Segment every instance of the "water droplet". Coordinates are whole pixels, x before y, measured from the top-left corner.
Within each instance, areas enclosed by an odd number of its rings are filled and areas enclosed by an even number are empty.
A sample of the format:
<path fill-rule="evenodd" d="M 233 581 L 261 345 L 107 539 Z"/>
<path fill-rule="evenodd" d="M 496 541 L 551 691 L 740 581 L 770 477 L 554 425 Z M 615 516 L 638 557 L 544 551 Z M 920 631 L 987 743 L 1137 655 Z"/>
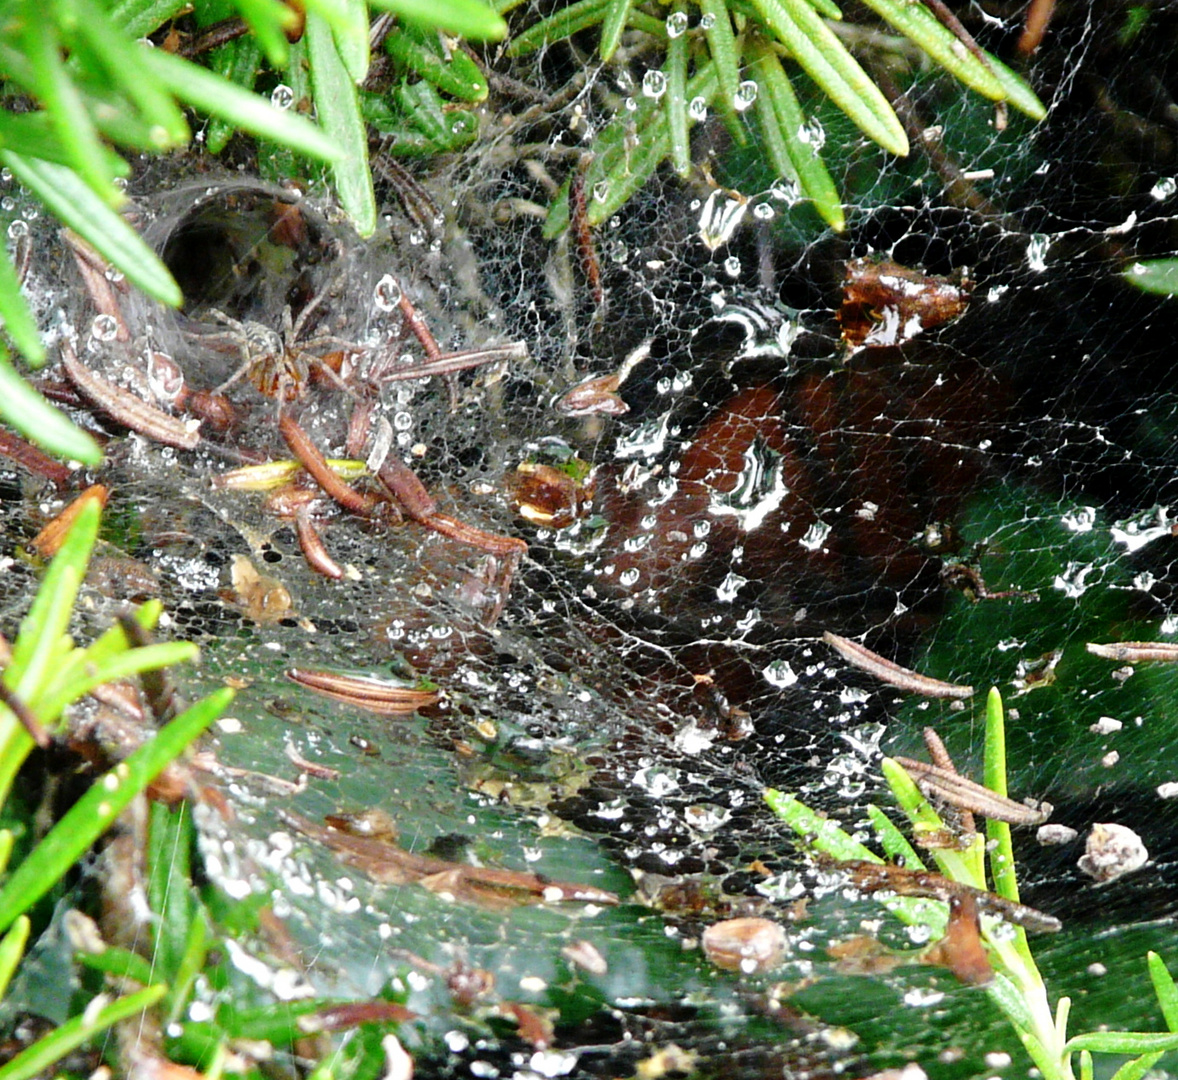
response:
<path fill-rule="evenodd" d="M 688 115 L 693 121 L 702 122 L 707 118 L 708 112 L 707 102 L 705 98 L 701 96 L 697 96 L 691 100 L 688 106 Z"/>
<path fill-rule="evenodd" d="M 1166 177 L 1158 180 L 1150 191 L 1150 195 L 1157 201 L 1162 201 L 1175 194 L 1178 189 L 1178 182 L 1172 177 Z"/>
<path fill-rule="evenodd" d="M 17 240 L 26 236 L 29 234 L 29 226 L 24 220 L 16 219 L 11 222 L 8 227 L 7 232 L 8 237 L 13 240 Z"/>
<path fill-rule="evenodd" d="M 734 96 L 733 105 L 738 112 L 746 111 L 756 100 L 758 95 L 758 84 L 752 80 L 744 80 L 739 85 Z"/>
<path fill-rule="evenodd" d="M 688 29 L 688 15 L 684 12 L 681 11 L 672 13 L 667 19 L 666 22 L 667 33 L 669 38 L 674 39 L 680 37 Z"/>
<path fill-rule="evenodd" d="M 426 236 L 421 230 L 413 230 L 409 236 L 409 241 L 412 246 L 422 246 L 426 241 Z"/>
<path fill-rule="evenodd" d="M 760 220 L 771 220 L 775 215 L 775 210 L 771 204 L 762 202 L 754 206 L 753 211 L 754 216 Z"/>
<path fill-rule="evenodd" d="M 724 268 L 726 273 L 733 278 L 738 277 L 741 272 L 741 263 L 738 257 L 734 256 L 729 256 L 724 262 Z"/>
<path fill-rule="evenodd" d="M 592 189 L 592 198 L 597 202 L 601 203 L 605 202 L 609 194 L 610 186 L 608 181 L 603 180 L 595 183 Z"/>
<path fill-rule="evenodd" d="M 280 84 L 275 87 L 270 96 L 271 104 L 278 109 L 287 110 L 294 104 L 295 96 L 293 89 L 289 86 L 285 84 Z"/>
<path fill-rule="evenodd" d="M 822 150 L 826 140 L 826 133 L 822 123 L 815 118 L 811 118 L 799 128 L 797 134 L 799 141 L 810 146 L 815 155 Z"/>
<path fill-rule="evenodd" d="M 396 431 L 403 432 L 410 430 L 413 425 L 413 417 L 411 413 L 403 411 L 395 413 L 393 420 L 393 426 Z"/>
<path fill-rule="evenodd" d="M 627 111 L 632 112 L 636 111 L 637 107 L 637 101 L 632 97 L 627 97 L 624 102 L 624 106 Z"/>
<path fill-rule="evenodd" d="M 0 201 L 0 210 L 7 212 L 11 212 L 15 210 L 17 205 L 16 199 L 10 196 L 5 196 Z"/>
<path fill-rule="evenodd" d="M 0 169 L 0 182 L 7 184 L 11 182 L 12 178 L 12 173 L 8 168 Z"/>
<path fill-rule="evenodd" d="M 114 316 L 107 314 L 99 314 L 93 319 L 91 327 L 91 334 L 96 340 L 106 342 L 114 340 L 118 332 L 118 323 Z"/>
<path fill-rule="evenodd" d="M 709 251 L 714 251 L 729 240 L 747 211 L 749 203 L 748 199 L 738 193 L 717 188 L 709 195 L 699 219 L 699 236 Z"/>
<path fill-rule="evenodd" d="M 629 254 L 627 245 L 622 241 L 618 239 L 614 239 L 607 244 L 605 249 L 607 257 L 616 264 L 623 265 L 628 261 Z"/>
<path fill-rule="evenodd" d="M 639 578 L 639 571 L 635 568 L 630 568 L 619 574 L 619 581 L 621 585 L 628 588 L 636 584 Z"/>
<path fill-rule="evenodd" d="M 661 70 L 651 69 L 646 72 L 642 85 L 643 94 L 649 98 L 656 100 L 662 97 L 667 88 L 667 78 Z"/>
<path fill-rule="evenodd" d="M 392 275 L 386 274 L 379 279 L 374 289 L 374 303 L 379 310 L 386 312 L 391 312 L 397 309 L 402 295 L 400 285 Z"/>
<path fill-rule="evenodd" d="M 699 21 L 700 28 L 706 31 L 714 27 L 715 23 L 715 16 L 711 14 L 704 14 Z"/>
<path fill-rule="evenodd" d="M 22 208 L 21 215 L 26 221 L 34 221 L 38 219 L 40 214 L 40 208 L 31 204 Z"/>
<path fill-rule="evenodd" d="M 123 281 L 125 277 L 123 272 L 113 267 L 108 266 L 104 271 L 104 278 L 111 283 L 119 283 Z"/>
<path fill-rule="evenodd" d="M 770 188 L 770 195 L 774 198 L 789 205 L 797 203 L 800 197 L 800 189 L 797 181 L 787 178 L 778 178 Z"/>

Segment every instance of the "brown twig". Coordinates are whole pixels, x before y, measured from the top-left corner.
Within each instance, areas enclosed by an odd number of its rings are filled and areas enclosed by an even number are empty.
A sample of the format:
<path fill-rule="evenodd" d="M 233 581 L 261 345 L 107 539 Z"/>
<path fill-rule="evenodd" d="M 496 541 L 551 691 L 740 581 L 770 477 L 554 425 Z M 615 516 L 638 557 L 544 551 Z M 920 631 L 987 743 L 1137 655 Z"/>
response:
<path fill-rule="evenodd" d="M 328 465 L 326 459 L 308 435 L 288 413 L 282 413 L 279 417 L 279 430 L 292 453 L 328 495 L 347 511 L 364 516 L 370 515 L 375 507 L 375 500 L 357 491 L 337 476 Z"/>
<path fill-rule="evenodd" d="M 873 652 L 859 643 L 827 631 L 822 638 L 846 660 L 853 665 L 900 689 L 935 698 L 965 699 L 973 695 L 975 689 L 971 686 L 950 683 L 923 675 L 902 667 Z"/>
<path fill-rule="evenodd" d="M 286 671 L 287 678 L 314 692 L 364 710 L 387 716 L 407 714 L 435 703 L 440 697 L 438 692 L 412 688 L 371 677 L 350 676 L 326 670 L 295 669 Z"/>
<path fill-rule="evenodd" d="M 1043 823 L 1050 815 L 1050 810 L 1039 809 L 1018 803 L 964 777 L 952 770 L 897 755 L 894 760 L 902 766 L 922 793 L 944 801 L 955 807 L 992 819 L 1015 825 L 1035 825 Z"/>

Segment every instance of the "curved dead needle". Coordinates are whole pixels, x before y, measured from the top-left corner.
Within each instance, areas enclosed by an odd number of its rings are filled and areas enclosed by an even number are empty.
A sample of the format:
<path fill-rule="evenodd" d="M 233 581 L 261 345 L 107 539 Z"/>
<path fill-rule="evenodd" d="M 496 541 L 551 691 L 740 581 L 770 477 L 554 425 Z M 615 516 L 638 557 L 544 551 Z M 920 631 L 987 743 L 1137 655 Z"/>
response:
<path fill-rule="evenodd" d="M 315 525 L 311 510 L 307 507 L 300 507 L 295 514 L 295 524 L 298 543 L 306 561 L 311 568 L 322 575 L 334 580 L 340 580 L 344 575 L 344 570 L 330 555 Z"/>
<path fill-rule="evenodd" d="M 969 896 L 975 901 L 979 910 L 1035 932 L 1054 933 L 1062 929 L 1062 923 L 1055 917 L 987 891 L 954 881 L 935 872 L 864 860 L 833 861 L 832 865 L 849 873 L 852 884 L 862 892 L 869 894 L 885 890 L 903 896 L 932 899 L 948 903 L 955 897 Z"/>
<path fill-rule="evenodd" d="M 325 458 L 305 431 L 286 412 L 279 415 L 279 430 L 292 453 L 326 493 L 341 506 L 350 512 L 365 516 L 371 514 L 376 501 L 358 492 L 334 473 Z"/>
<path fill-rule="evenodd" d="M 1171 662 L 1178 661 L 1178 643 L 1170 642 L 1126 642 L 1103 644 L 1089 642 L 1086 646 L 1087 651 L 1093 655 L 1110 660 L 1130 662 L 1152 661 Z"/>
<path fill-rule="evenodd" d="M 929 697 L 937 698 L 964 699 L 973 695 L 975 689 L 971 686 L 950 683 L 923 675 L 902 667 L 869 650 L 859 643 L 828 631 L 823 633 L 823 639 L 851 664 L 898 688 Z"/>
<path fill-rule="evenodd" d="M 955 807 L 992 819 L 1015 825 L 1036 825 L 1045 822 L 1050 817 L 1050 808 L 1037 808 L 1018 803 L 945 768 L 899 756 L 892 759 L 909 774 L 919 790 L 928 797 L 939 799 Z"/>
<path fill-rule="evenodd" d="M 616 894 L 591 886 L 552 880 L 537 874 L 457 863 L 410 852 L 387 840 L 356 836 L 329 826 L 324 826 L 289 811 L 279 810 L 280 816 L 291 827 L 332 849 L 342 861 L 356 868 L 378 883 L 399 885 L 417 883 L 436 893 L 489 908 L 500 909 L 527 903 L 575 902 L 615 905 L 620 901 Z"/>
<path fill-rule="evenodd" d="M 419 363 L 382 371 L 379 377 L 382 382 L 408 381 L 428 378 L 437 375 L 447 375 L 489 364 L 528 359 L 528 349 L 524 342 L 513 342 L 500 346 L 463 350 L 440 355 L 436 358 Z"/>
<path fill-rule="evenodd" d="M 47 731 L 37 718 L 18 696 L 14 693 L 0 680 L 0 699 L 11 711 L 37 745 L 43 749 L 47 748 L 51 745 L 52 741 Z"/>
<path fill-rule="evenodd" d="M 293 681 L 321 695 L 379 715 L 391 716 L 408 714 L 437 702 L 440 696 L 437 691 L 421 690 L 372 677 L 350 676 L 324 670 L 294 669 L 286 670 L 286 676 Z"/>
<path fill-rule="evenodd" d="M 436 504 L 419 478 L 396 454 L 389 454 L 378 471 L 378 478 L 401 506 L 410 518 L 437 532 L 495 555 L 521 555 L 527 552 L 527 543 L 523 539 L 492 533 L 460 521 L 437 511 Z"/>
<path fill-rule="evenodd" d="M 195 449 L 201 441 L 199 430 L 200 422 L 175 418 L 148 403 L 134 394 L 101 378 L 81 363 L 69 341 L 64 338 L 61 343 L 62 364 L 70 378 L 81 392 L 117 422 L 152 440 L 183 449 Z"/>

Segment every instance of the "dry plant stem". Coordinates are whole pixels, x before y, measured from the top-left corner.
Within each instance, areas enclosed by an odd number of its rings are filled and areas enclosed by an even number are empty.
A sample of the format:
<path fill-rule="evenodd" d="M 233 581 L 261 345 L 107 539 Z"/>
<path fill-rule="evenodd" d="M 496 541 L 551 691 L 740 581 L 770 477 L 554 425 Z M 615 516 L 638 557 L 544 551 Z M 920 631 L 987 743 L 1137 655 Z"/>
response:
<path fill-rule="evenodd" d="M 970 33 L 942 0 L 926 0 L 926 4 L 944 26 L 951 31 L 958 40 L 983 66 L 986 70 L 993 74 L 993 70 L 986 56 Z"/>
<path fill-rule="evenodd" d="M 433 704 L 439 699 L 439 693 L 391 684 L 378 679 L 349 676 L 330 671 L 293 668 L 287 671 L 286 676 L 296 683 L 324 696 L 349 704 L 357 708 L 388 716 L 408 714 Z"/>
<path fill-rule="evenodd" d="M 894 759 L 908 773 L 921 792 L 941 800 L 957 808 L 1014 825 L 1037 825 L 1047 820 L 1050 813 L 1029 807 L 997 794 L 953 771 L 897 755 Z"/>
<path fill-rule="evenodd" d="M 279 418 L 279 429 L 290 450 L 327 494 L 346 510 L 364 516 L 370 515 L 375 507 L 375 501 L 357 491 L 337 476 L 328 465 L 326 459 L 303 429 L 288 414 L 282 413 Z"/>
<path fill-rule="evenodd" d="M 1031 0 L 1026 13 L 1023 32 L 1016 46 L 1017 52 L 1022 56 L 1026 57 L 1038 50 L 1054 12 L 1055 0 Z"/>
<path fill-rule="evenodd" d="M 932 727 L 924 727 L 922 734 L 926 747 L 933 765 L 954 775 L 959 775 L 953 762 L 941 738 Z M 960 813 L 960 823 L 962 832 L 968 835 L 976 833 L 976 824 L 971 811 L 967 808 L 957 806 Z"/>
<path fill-rule="evenodd" d="M 29 442 L 0 428 L 0 455 L 22 466 L 31 473 L 46 478 L 59 488 L 68 484 L 74 475 L 69 467 L 51 458 Z"/>
<path fill-rule="evenodd" d="M 934 872 L 863 860 L 845 860 L 835 865 L 850 872 L 852 884 L 858 889 L 869 894 L 880 891 L 888 891 L 904 896 L 933 899 L 948 903 L 953 897 L 970 896 L 975 900 L 980 911 L 995 916 L 1034 932 L 1053 933 L 1062 929 L 1062 923 L 1053 916 L 987 891 L 956 881 Z"/>
<path fill-rule="evenodd" d="M 43 749 L 51 746 L 52 740 L 45 728 L 27 706 L 0 679 L 0 701 L 9 708 L 36 744 Z"/>
<path fill-rule="evenodd" d="M 971 686 L 950 683 L 919 674 L 896 664 L 873 652 L 857 642 L 828 631 L 823 634 L 823 639 L 846 660 L 853 665 L 896 687 L 924 696 L 936 698 L 963 699 L 973 695 L 975 689 Z"/>
<path fill-rule="evenodd" d="M 111 268 L 92 247 L 69 229 L 62 231 L 62 236 L 71 250 L 86 287 L 88 295 L 100 313 L 114 319 L 117 327 L 115 340 L 124 343 L 131 341 L 131 334 L 122 314 L 121 307 L 116 296 L 117 286 L 107 275 Z"/>
<path fill-rule="evenodd" d="M 394 187 L 406 211 L 416 224 L 432 235 L 437 233 L 442 216 L 441 212 L 433 198 L 397 160 L 384 153 L 374 153 L 371 158 L 373 169 Z"/>
<path fill-rule="evenodd" d="M 527 345 L 522 342 L 513 342 L 501 346 L 457 351 L 439 355 L 436 359 L 417 364 L 382 372 L 379 379 L 384 382 L 408 381 L 428 378 L 437 375 L 448 375 L 476 367 L 499 362 L 528 359 Z"/>
<path fill-rule="evenodd" d="M 295 516 L 296 534 L 300 548 L 308 565 L 314 570 L 324 576 L 334 580 L 340 580 L 344 575 L 344 571 L 329 554 L 315 525 L 310 508 L 304 507 L 296 511 Z"/>
<path fill-rule="evenodd" d="M 601 273 L 591 229 L 589 224 L 585 186 L 587 173 L 593 159 L 591 154 L 584 154 L 570 183 L 569 193 L 570 213 L 570 227 L 576 240 L 583 272 L 589 285 L 595 307 L 599 313 L 604 307 L 604 293 L 601 282 Z"/>
<path fill-rule="evenodd" d="M 70 342 L 63 338 L 61 345 L 62 364 L 70 378 L 82 393 L 118 422 L 152 440 L 183 449 L 195 449 L 201 441 L 197 422 L 180 420 L 147 403 L 136 395 L 112 384 L 92 372 L 80 362 Z"/>
<path fill-rule="evenodd" d="M 1089 653 L 1098 657 L 1118 661 L 1136 662 L 1147 661 L 1156 661 L 1171 662 L 1178 661 L 1178 643 L 1168 642 L 1121 642 L 1111 644 L 1087 643 L 1086 648 Z"/>

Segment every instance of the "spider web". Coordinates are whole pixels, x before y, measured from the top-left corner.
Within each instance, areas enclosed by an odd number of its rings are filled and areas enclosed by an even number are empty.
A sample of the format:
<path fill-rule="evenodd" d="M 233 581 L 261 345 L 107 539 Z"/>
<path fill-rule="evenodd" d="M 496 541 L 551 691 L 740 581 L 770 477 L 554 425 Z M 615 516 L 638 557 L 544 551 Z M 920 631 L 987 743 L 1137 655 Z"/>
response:
<path fill-rule="evenodd" d="M 221 762 L 261 774 L 294 775 L 283 745 L 341 774 L 281 798 L 258 779 L 230 783 L 236 822 L 201 821 L 208 873 L 230 890 L 271 893 L 301 951 L 300 977 L 338 993 L 369 995 L 392 983 L 410 990 L 420 1066 L 455 1075 L 618 1074 L 672 1042 L 750 1077 L 772 1068 L 866 1072 L 914 1058 L 932 1075 L 987 1074 L 986 1050 L 1016 1051 L 1014 1036 L 946 973 L 910 967 L 871 980 L 839 971 L 824 949 L 880 912 L 817 879 L 760 799 L 765 785 L 793 791 L 853 830 L 863 826 L 881 751 L 920 756 L 920 728 L 936 726 L 963 773 L 980 771 L 980 709 L 913 698 L 848 665 L 821 640 L 828 630 L 938 679 L 1002 689 L 1009 711 L 1011 792 L 1049 799 L 1078 839 L 1051 849 L 1022 838 L 1028 901 L 1062 917 L 1066 930 L 1042 950 L 1049 984 L 1076 999 L 1075 1031 L 1103 1022 L 1137 1028 L 1151 1009 L 1142 953 L 1165 946 L 1175 903 L 1175 807 L 1157 789 L 1178 779 L 1171 752 L 1178 675 L 1168 665 L 1111 663 L 1088 654 L 1086 642 L 1170 640 L 1178 630 L 1173 562 L 1178 404 L 1170 382 L 1170 303 L 1135 292 L 1120 275 L 1135 260 L 1173 253 L 1175 177 L 1170 14 L 1153 12 L 1152 32 L 1125 42 L 1130 10 L 1115 4 L 1062 9 L 1029 75 L 1051 116 L 996 129 L 991 108 L 926 72 L 908 89 L 930 152 L 887 162 L 815 95 L 803 96 L 849 207 L 847 234 L 822 233 L 813 212 L 715 121 L 699 126 L 690 183 L 661 174 L 595 235 L 605 305 L 595 300 L 575 241 L 542 239 L 542 210 L 562 173 L 642 83 L 644 57 L 588 72 L 579 92 L 549 110 L 504 98 L 520 117 L 427 183 L 452 224 L 442 231 L 408 219 L 391 188 L 381 238 L 361 246 L 308 202 L 322 235 L 345 238 L 305 271 L 314 288 L 331 281 L 332 332 L 354 341 L 385 341 L 398 321 L 372 301 L 377 280 L 393 272 L 447 350 L 521 339 L 530 356 L 494 377 L 464 375 L 454 408 L 440 382 L 392 384 L 380 397 L 395 442 L 449 514 L 530 542 L 508 590 L 490 556 L 409 524 L 386 530 L 338 516 L 323 528 L 332 556 L 356 571 L 337 584 L 307 569 L 290 527 L 263 510 L 258 494 L 210 489 L 226 454 L 202 451 L 178 470 L 176 453 L 132 439 L 110 453 L 124 551 L 154 572 L 180 635 L 203 641 L 193 694 L 232 673 L 248 682 L 215 746 Z M 311 818 L 377 805 L 394 815 L 404 846 L 590 882 L 645 899 L 613 910 L 499 912 L 448 902 L 417 886 L 377 886 L 287 827 L 285 808 Z M 898 346 L 846 352 L 837 319 L 848 261 L 869 255 L 944 276 L 968 267 L 972 298 L 961 317 Z M 411 720 L 378 720 L 318 698 L 282 678 L 289 666 L 422 672 L 444 688 L 441 706 Z M 707 922 L 755 910 L 788 922 L 789 958 L 778 972 L 741 981 L 711 970 L 694 945 Z M 255 186 L 148 172 L 138 182 L 148 235 L 162 250 Z M 543 1052 L 455 1005 L 444 979 L 416 961 L 494 970 L 497 998 L 559 1011 L 557 1048 Z M 572 525 L 536 527 L 509 509 L 521 461 L 563 462 L 571 453 L 593 466 L 593 499 Z M 1152 857 L 1142 872 L 1099 887 L 1075 867 L 1089 826 L 1110 820 L 1138 830 Z M 189 380 L 215 386 L 234 359 L 185 336 L 200 307 L 175 320 L 137 311 L 155 346 L 184 356 Z M 296 288 L 243 292 L 214 272 L 205 305 L 277 328 Z M 290 609 L 259 623 L 228 587 L 230 565 L 243 554 L 289 591 Z M 581 381 L 623 370 L 624 415 L 568 416 L 558 404 Z M 509 73 L 558 94 L 591 45 L 574 40 Z M 91 319 L 46 265 L 33 280 L 51 335 Z M 335 455 L 350 402 L 326 389 L 302 406 L 307 429 Z M 974 5 L 961 13 L 983 45 L 1002 54 L 1018 31 L 1020 13 Z M 269 404 L 241 386 L 250 426 L 225 442 L 281 454 Z M 18 476 L 5 473 L 6 542 L 35 528 Z M 560 950 L 590 940 L 608 962 L 604 976 L 577 970 Z M 712 211 L 723 205 L 740 221 L 718 242 Z M 969 597 L 942 571 L 963 564 L 975 574 Z M 977 584 L 1035 595 L 981 598 Z M 89 363 L 123 363 L 92 341 Z M 805 984 L 774 1006 L 770 985 Z"/>

